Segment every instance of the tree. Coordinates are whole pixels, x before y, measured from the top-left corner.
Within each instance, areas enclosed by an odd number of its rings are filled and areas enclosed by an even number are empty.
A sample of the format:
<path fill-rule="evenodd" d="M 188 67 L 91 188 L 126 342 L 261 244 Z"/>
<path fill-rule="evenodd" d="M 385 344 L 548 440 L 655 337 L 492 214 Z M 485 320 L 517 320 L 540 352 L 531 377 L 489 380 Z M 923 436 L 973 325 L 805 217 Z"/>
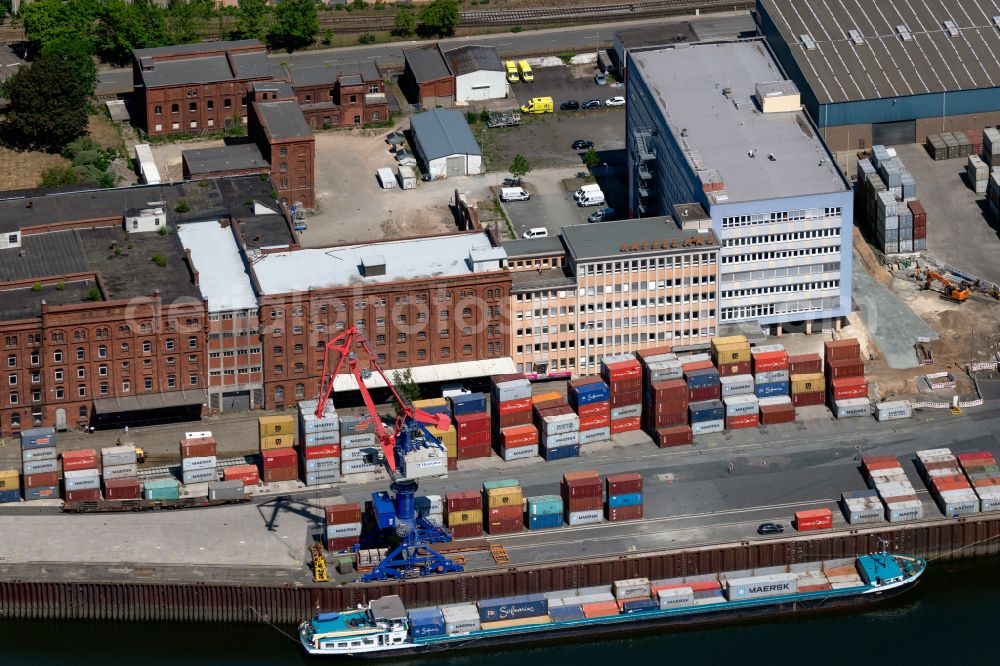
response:
<path fill-rule="evenodd" d="M 197 30 L 197 9 L 195 5 L 187 0 L 171 0 L 166 10 L 166 24 L 171 43 L 176 44 L 192 43 L 198 41 L 199 37 Z"/>
<path fill-rule="evenodd" d="M 597 166 L 600 162 L 600 158 L 598 154 L 594 148 L 590 148 L 587 152 L 583 154 L 582 159 L 585 165 L 590 169 L 592 169 Z"/>
<path fill-rule="evenodd" d="M 270 12 L 267 0 L 239 0 L 236 24 L 236 37 L 243 39 L 257 39 L 262 41 L 266 38 Z"/>
<path fill-rule="evenodd" d="M 46 188 L 57 187 L 63 185 L 71 185 L 79 182 L 77 175 L 73 168 L 67 165 L 57 165 L 43 170 L 39 187 Z"/>
<path fill-rule="evenodd" d="M 427 35 L 451 36 L 460 19 L 457 0 L 434 0 L 421 9 L 419 16 L 421 32 Z"/>
<path fill-rule="evenodd" d="M 530 164 L 522 154 L 516 154 L 510 166 L 509 171 L 513 177 L 519 180 L 533 169 Z"/>
<path fill-rule="evenodd" d="M 269 36 L 271 42 L 286 49 L 289 53 L 297 49 L 312 45 L 319 31 L 319 24 L 314 0 L 280 0 L 274 7 L 273 11 L 275 20 Z"/>
<path fill-rule="evenodd" d="M 90 40 L 93 33 L 93 24 L 97 9 L 96 3 L 81 0 L 66 2 L 59 0 L 40 0 L 22 6 L 19 15 L 23 23 L 26 37 L 29 44 L 28 55 L 32 57 L 39 55 L 48 43 L 64 38 Z"/>
<path fill-rule="evenodd" d="M 120 65 L 127 65 L 131 60 L 132 49 L 153 47 L 166 45 L 169 41 L 164 10 L 146 0 L 136 0 L 132 3 L 121 0 L 104 0 L 98 12 L 94 43 L 95 52 L 102 60 Z"/>
<path fill-rule="evenodd" d="M 391 378 L 394 387 L 399 395 L 406 401 L 411 403 L 416 400 L 420 399 L 421 394 L 419 386 L 414 380 L 410 368 L 405 370 L 393 372 Z M 395 404 L 396 415 L 399 416 L 403 413 L 400 404 Z"/>
<path fill-rule="evenodd" d="M 72 37 L 60 36 L 44 46 L 41 54 L 43 58 L 56 59 L 63 62 L 73 69 L 74 80 L 85 90 L 88 97 L 92 95 L 98 82 L 96 65 L 91 55 L 92 44 L 78 37 Z"/>
<path fill-rule="evenodd" d="M 416 18 L 411 9 L 405 7 L 398 10 L 395 16 L 394 23 L 394 34 L 401 36 L 407 36 L 412 34 L 416 28 Z"/>
<path fill-rule="evenodd" d="M 7 81 L 6 90 L 10 102 L 6 119 L 2 127 L 3 139 L 10 145 L 21 148 L 39 149 L 54 152 L 85 132 L 87 127 L 89 99 L 94 89 L 77 78 L 84 65 L 69 57 L 41 57 L 31 64 L 22 68 Z"/>

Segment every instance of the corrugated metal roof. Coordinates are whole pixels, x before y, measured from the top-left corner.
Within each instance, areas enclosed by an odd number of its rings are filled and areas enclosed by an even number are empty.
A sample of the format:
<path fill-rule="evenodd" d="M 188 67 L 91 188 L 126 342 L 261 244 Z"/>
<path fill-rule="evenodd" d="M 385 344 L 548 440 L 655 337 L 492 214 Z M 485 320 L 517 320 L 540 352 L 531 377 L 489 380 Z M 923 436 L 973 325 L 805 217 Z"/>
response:
<path fill-rule="evenodd" d="M 453 76 L 437 45 L 430 45 L 403 50 L 404 57 L 418 83 L 433 81 Z"/>
<path fill-rule="evenodd" d="M 483 155 L 463 114 L 457 110 L 437 108 L 411 116 L 411 127 L 419 149 L 426 161 L 437 159 L 453 155 Z"/>
<path fill-rule="evenodd" d="M 458 76 L 478 71 L 505 71 L 505 68 L 495 48 L 490 46 L 466 45 L 453 49 L 444 51 L 443 55 L 453 73 Z"/>
<path fill-rule="evenodd" d="M 290 100 L 264 103 L 259 102 L 254 105 L 265 125 L 268 135 L 274 139 L 282 139 L 312 136 L 312 133 L 297 101 Z"/>
<path fill-rule="evenodd" d="M 365 82 L 382 80 L 382 76 L 374 62 L 363 62 L 361 63 L 325 63 L 321 65 L 306 66 L 294 63 L 288 63 L 287 68 L 293 86 L 334 85 L 340 76 L 351 75 L 359 75 Z"/>
<path fill-rule="evenodd" d="M 34 279 L 52 276 L 86 272 L 88 269 L 79 237 L 75 231 L 64 231 L 55 233 L 22 235 L 21 247 L 0 250 L 0 282 Z"/>
<path fill-rule="evenodd" d="M 758 0 L 758 6 L 774 23 L 820 104 L 897 97 L 1000 86 L 1000 33 L 993 17 L 1000 15 L 1000 6 L 992 0 L 932 0 L 926 3 L 907 0 L 841 0 L 817 3 L 812 0 Z M 951 21 L 952 31 L 944 24 Z"/>

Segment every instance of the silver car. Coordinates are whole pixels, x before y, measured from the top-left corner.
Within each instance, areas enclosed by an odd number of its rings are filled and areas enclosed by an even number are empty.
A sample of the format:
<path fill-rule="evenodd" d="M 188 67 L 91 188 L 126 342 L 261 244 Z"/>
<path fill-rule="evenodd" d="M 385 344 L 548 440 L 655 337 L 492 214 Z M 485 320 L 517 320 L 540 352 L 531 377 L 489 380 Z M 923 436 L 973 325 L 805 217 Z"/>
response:
<path fill-rule="evenodd" d="M 587 221 L 591 223 L 597 222 L 608 221 L 614 216 L 614 208 L 606 207 L 593 212 L 587 217 Z"/>

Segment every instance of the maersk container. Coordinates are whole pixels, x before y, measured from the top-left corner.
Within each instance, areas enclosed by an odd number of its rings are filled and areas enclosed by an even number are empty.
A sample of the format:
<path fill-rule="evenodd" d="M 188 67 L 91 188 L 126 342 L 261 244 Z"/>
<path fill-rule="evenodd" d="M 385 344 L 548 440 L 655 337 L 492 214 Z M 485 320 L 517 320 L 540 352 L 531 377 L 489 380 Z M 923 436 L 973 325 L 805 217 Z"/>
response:
<path fill-rule="evenodd" d="M 558 415 L 546 416 L 542 418 L 541 430 L 545 434 L 551 436 L 566 433 L 578 432 L 580 424 L 579 416 L 575 414 L 560 414 Z"/>
<path fill-rule="evenodd" d="M 441 495 L 435 495 L 418 496 L 414 498 L 414 505 L 417 512 L 423 515 L 440 514 L 444 513 L 444 503 Z"/>
<path fill-rule="evenodd" d="M 340 459 L 342 461 L 359 461 L 372 460 L 376 458 L 379 452 L 373 447 L 365 447 L 361 448 L 342 449 Z"/>
<path fill-rule="evenodd" d="M 643 504 L 643 493 L 629 493 L 626 494 L 608 497 L 607 503 L 610 508 L 619 508 L 624 507 L 639 506 Z"/>
<path fill-rule="evenodd" d="M 886 519 L 890 522 L 899 522 L 922 519 L 924 515 L 922 502 L 918 500 L 912 500 L 893 502 L 884 500 Z"/>
<path fill-rule="evenodd" d="M 560 515 L 561 518 L 563 510 L 563 500 L 561 496 L 557 495 L 545 495 L 527 498 L 527 510 L 529 516 Z"/>
<path fill-rule="evenodd" d="M 979 499 L 972 490 L 954 490 L 933 494 L 938 505 L 942 512 L 949 517 L 957 517 L 963 515 L 967 515 L 979 512 Z"/>
<path fill-rule="evenodd" d="M 692 435 L 697 436 L 722 432 L 724 429 L 725 420 L 704 421 L 691 424 Z"/>
<path fill-rule="evenodd" d="M 20 491 L 17 489 L 13 489 L 9 490 L 0 490 L 0 504 L 5 503 L 10 503 L 20 501 Z"/>
<path fill-rule="evenodd" d="M 722 396 L 724 397 L 748 394 L 753 394 L 755 383 L 752 375 L 746 374 L 744 375 L 733 375 L 720 378 Z"/>
<path fill-rule="evenodd" d="M 334 470 L 339 472 L 341 468 L 341 458 L 337 457 L 319 458 L 309 460 L 305 460 L 300 457 L 300 461 L 303 467 L 306 472 L 322 472 Z"/>
<path fill-rule="evenodd" d="M 547 529 L 551 529 L 558 528 L 563 526 L 563 519 L 561 514 L 557 515 L 543 515 L 529 516 L 528 521 L 528 530 Z"/>
<path fill-rule="evenodd" d="M 548 601 L 544 595 L 538 594 L 529 594 L 495 599 L 481 600 L 476 602 L 480 621 L 489 622 L 542 616 L 547 614 L 548 608 Z"/>
<path fill-rule="evenodd" d="M 342 450 L 377 446 L 377 435 L 373 433 L 365 433 L 345 435 L 341 432 L 341 446 Z"/>
<path fill-rule="evenodd" d="M 710 368 L 707 368 L 699 370 L 695 370 L 685 373 L 687 384 L 689 389 L 709 388 L 720 384 L 720 376 L 717 369 Z"/>
<path fill-rule="evenodd" d="M 302 477 L 303 483 L 307 486 L 313 486 L 327 484 L 331 484 L 339 482 L 341 478 L 341 472 L 339 468 L 311 471 L 307 470 Z"/>
<path fill-rule="evenodd" d="M 567 514 L 567 523 L 571 526 L 577 526 L 603 523 L 603 511 L 600 509 L 583 511 L 571 512 Z"/>
<path fill-rule="evenodd" d="M 694 591 L 689 587 L 678 587 L 659 590 L 657 596 L 660 610 L 664 610 L 689 606 L 693 603 L 694 597 Z"/>
<path fill-rule="evenodd" d="M 59 486 L 39 486 L 41 487 L 29 488 L 24 489 L 24 500 L 59 499 Z"/>
<path fill-rule="evenodd" d="M 650 594 L 650 583 L 648 578 L 633 578 L 614 581 L 612 585 L 612 591 L 616 600 L 620 600 L 641 597 L 648 597 Z"/>
<path fill-rule="evenodd" d="M 585 616 L 580 605 L 567 605 L 554 608 L 550 608 L 549 613 L 552 622 L 565 622 L 585 619 Z"/>
<path fill-rule="evenodd" d="M 980 510 L 983 512 L 1000 511 L 1000 487 L 990 486 L 991 487 L 976 488 L 975 491 L 980 501 Z"/>
<path fill-rule="evenodd" d="M 611 440 L 612 436 L 610 427 L 605 427 L 591 430 L 581 431 L 579 436 L 580 444 L 583 445 Z"/>
<path fill-rule="evenodd" d="M 201 456 L 199 457 L 182 458 L 181 463 L 182 471 L 189 471 L 207 469 L 216 467 L 217 461 L 217 456 Z"/>
<path fill-rule="evenodd" d="M 22 466 L 22 472 L 26 475 L 53 472 L 59 472 L 59 461 L 53 457 L 52 459 L 24 462 Z"/>
<path fill-rule="evenodd" d="M 501 455 L 504 460 L 508 462 L 516 460 L 538 457 L 539 451 L 539 446 L 535 444 L 532 445 L 503 449 Z"/>
<path fill-rule="evenodd" d="M 54 460 L 57 458 L 56 449 L 53 445 L 53 447 L 47 447 L 31 449 L 22 449 L 22 462 L 30 462 L 46 460 Z"/>
<path fill-rule="evenodd" d="M 759 409 L 758 399 L 752 395 L 735 395 L 726 397 L 722 400 L 725 406 L 725 416 L 730 417 L 741 416 L 749 414 L 756 414 Z"/>
<path fill-rule="evenodd" d="M 100 488 L 100 477 L 96 476 L 85 476 L 76 478 L 64 477 L 63 481 L 64 489 L 67 491 L 92 490 Z"/>
<path fill-rule="evenodd" d="M 617 420 L 641 416 L 642 412 L 642 404 L 638 404 L 626 405 L 611 409 L 610 414 L 611 420 Z"/>
<path fill-rule="evenodd" d="M 580 431 L 572 431 L 554 435 L 541 434 L 541 444 L 548 449 L 552 449 L 564 446 L 569 446 L 578 445 L 580 440 Z"/>
<path fill-rule="evenodd" d="M 786 382 L 790 382 L 790 375 L 787 369 L 777 370 L 759 372 L 754 375 L 754 380 L 755 384 L 762 384 Z"/>
<path fill-rule="evenodd" d="M 184 485 L 188 485 L 200 483 L 204 483 L 218 480 L 218 474 L 215 468 L 207 469 L 186 471 L 182 473 L 182 480 Z"/>
<path fill-rule="evenodd" d="M 683 374 L 682 361 L 678 359 L 671 359 L 649 363 L 646 367 L 646 379 L 648 384 L 674 379 L 683 379 Z"/>
<path fill-rule="evenodd" d="M 105 479 L 111 480 L 118 479 L 124 479 L 138 476 L 138 467 L 136 463 L 127 464 L 104 466 L 102 473 Z M 214 467 L 210 470 L 214 472 Z"/>
<path fill-rule="evenodd" d="M 327 432 L 334 432 L 339 433 L 341 425 L 339 417 L 335 414 L 329 417 L 319 418 L 313 413 L 300 414 L 298 422 L 299 432 L 302 436 Z"/>
<path fill-rule="evenodd" d="M 547 448 L 544 444 L 539 447 L 539 451 L 542 458 L 548 461 L 566 459 L 580 456 L 580 445 L 561 446 L 554 448 Z"/>
<path fill-rule="evenodd" d="M 209 482 L 208 489 L 208 494 L 209 500 L 237 500 L 245 498 L 245 488 L 242 480 L 235 480 L 231 481 L 219 481 Z"/>
<path fill-rule="evenodd" d="M 702 422 L 720 421 L 724 419 L 725 415 L 725 408 L 723 403 L 719 400 L 709 400 L 706 401 L 690 403 L 688 408 L 692 424 Z"/>
<path fill-rule="evenodd" d="M 300 442 L 306 447 L 310 447 L 336 444 L 340 444 L 340 434 L 339 430 L 333 430 L 329 431 L 304 433 L 300 434 Z"/>
<path fill-rule="evenodd" d="M 332 539 L 351 538 L 360 536 L 362 529 L 362 524 L 359 522 L 356 523 L 330 524 L 325 525 L 325 533 L 328 539 Z"/>
<path fill-rule="evenodd" d="M 731 578 L 726 580 L 726 593 L 729 600 L 734 601 L 792 594 L 797 593 L 798 575 L 794 573 L 787 573 L 741 578 Z"/>
<path fill-rule="evenodd" d="M 834 401 L 834 413 L 838 419 L 870 416 L 871 412 L 871 404 L 869 398 L 850 398 Z"/>
<path fill-rule="evenodd" d="M 531 387 L 530 382 L 526 379 L 520 379 L 503 382 L 493 385 L 491 393 L 491 398 L 500 402 L 506 402 L 531 398 Z"/>
<path fill-rule="evenodd" d="M 20 431 L 20 442 L 22 450 L 25 449 L 54 448 L 56 444 L 54 428 L 47 427 L 41 428 L 33 428 Z"/>
<path fill-rule="evenodd" d="M 755 389 L 755 394 L 758 398 L 762 398 L 789 394 L 789 382 L 785 381 L 786 382 L 777 382 L 762 384 L 756 384 Z"/>
<path fill-rule="evenodd" d="M 480 630 L 480 618 L 479 613 L 475 604 L 467 603 L 453 604 L 441 606 L 440 608 L 445 624 L 445 633 L 451 636 L 465 634 Z"/>
<path fill-rule="evenodd" d="M 484 393 L 470 393 L 456 395 L 449 397 L 453 415 L 460 416 L 485 412 L 486 410 L 486 401 Z"/>
<path fill-rule="evenodd" d="M 899 400 L 877 403 L 875 405 L 875 411 L 877 420 L 881 422 L 884 421 L 904 419 L 912 417 L 912 407 L 910 402 L 906 400 Z"/>

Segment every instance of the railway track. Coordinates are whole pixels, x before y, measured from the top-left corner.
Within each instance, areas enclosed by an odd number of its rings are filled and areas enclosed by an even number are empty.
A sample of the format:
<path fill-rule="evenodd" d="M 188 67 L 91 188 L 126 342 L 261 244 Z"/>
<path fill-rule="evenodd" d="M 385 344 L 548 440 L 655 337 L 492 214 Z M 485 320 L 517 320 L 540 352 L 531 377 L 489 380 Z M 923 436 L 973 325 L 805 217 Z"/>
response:
<path fill-rule="evenodd" d="M 640 16 L 647 17 L 666 16 L 691 13 L 748 9 L 755 3 L 738 0 L 704 0 L 700 3 L 689 0 L 648 0 L 646 1 L 599 5 L 590 5 L 570 8 L 560 7 L 507 10 L 476 10 L 460 12 L 459 27 L 494 27 L 557 23 L 583 23 L 601 19 L 609 19 Z"/>

